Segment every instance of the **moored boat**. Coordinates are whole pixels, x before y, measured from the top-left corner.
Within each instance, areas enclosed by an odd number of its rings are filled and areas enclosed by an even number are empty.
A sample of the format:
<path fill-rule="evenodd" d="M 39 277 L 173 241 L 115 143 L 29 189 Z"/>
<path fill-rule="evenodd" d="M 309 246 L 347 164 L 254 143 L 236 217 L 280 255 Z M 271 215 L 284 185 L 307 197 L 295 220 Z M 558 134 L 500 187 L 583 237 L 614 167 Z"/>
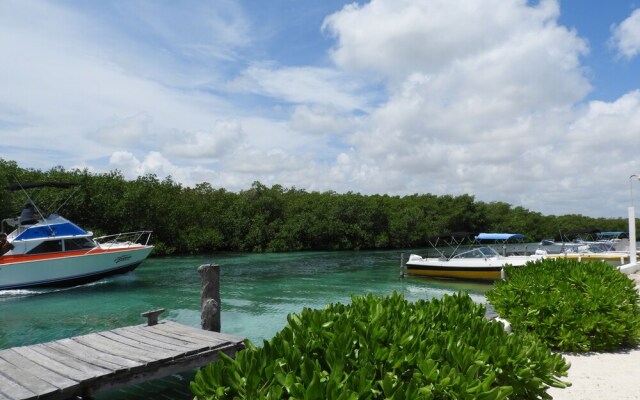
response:
<path fill-rule="evenodd" d="M 70 286 L 95 281 L 107 276 L 129 272 L 133 270 L 147 258 L 153 249 L 149 242 L 152 231 L 142 231 L 123 233 L 96 238 L 89 232 L 56 213 L 45 213 L 33 201 L 27 193 L 28 202 L 25 206 L 19 218 L 3 220 L 1 226 L 10 225 L 16 228 L 6 236 L 5 252 L 0 257 L 0 290 L 50 286 Z M 51 182 L 9 186 L 6 190 L 24 190 L 45 187 L 66 188 L 76 186 L 67 183 Z"/>
<path fill-rule="evenodd" d="M 493 248 L 488 246 L 472 247 L 462 247 L 464 240 L 458 236 L 452 241 L 455 245 L 452 253 L 448 256 L 438 250 L 434 241 L 429 241 L 440 254 L 440 257 L 435 258 L 423 257 L 412 253 L 405 265 L 408 274 L 439 278 L 490 281 L 498 280 L 503 278 L 503 270 L 506 265 L 517 266 L 522 266 L 528 262 L 542 259 L 545 255 L 519 255 L 505 256 L 501 255 Z M 482 233 L 473 238 L 473 243 L 477 244 L 482 240 L 497 240 L 505 242 L 510 239 L 523 239 L 521 234 L 486 234 Z M 442 235 L 437 238 L 442 240 Z"/>
<path fill-rule="evenodd" d="M 545 256 L 540 255 L 518 256 L 502 256 L 494 249 L 486 246 L 471 249 L 460 253 L 449 258 L 444 257 L 436 258 L 424 258 L 418 255 L 412 254 L 406 264 L 407 272 L 410 274 L 441 278 L 475 280 L 491 281 L 498 280 L 503 278 L 503 270 L 506 265 L 516 266 L 522 266 L 528 262 L 541 259 Z"/>
<path fill-rule="evenodd" d="M 543 254 L 548 258 L 555 259 L 559 258 L 574 259 L 580 261 L 604 261 L 616 266 L 622 265 L 629 262 L 629 235 L 625 232 L 602 232 L 598 230 L 591 230 L 587 231 L 578 231 L 569 234 L 565 237 L 571 238 L 571 241 L 563 242 L 554 242 L 540 247 L 537 251 L 538 254 Z"/>

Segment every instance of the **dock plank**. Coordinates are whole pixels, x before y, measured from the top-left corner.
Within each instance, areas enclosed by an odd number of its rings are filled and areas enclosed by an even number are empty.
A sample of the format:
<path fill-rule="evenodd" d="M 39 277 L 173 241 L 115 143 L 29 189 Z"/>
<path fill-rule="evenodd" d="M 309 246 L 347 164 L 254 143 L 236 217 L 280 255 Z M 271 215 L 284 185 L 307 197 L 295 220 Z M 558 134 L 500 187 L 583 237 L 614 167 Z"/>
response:
<path fill-rule="evenodd" d="M 75 381 L 86 381 L 94 376 L 85 372 L 77 370 L 68 366 L 67 365 L 56 360 L 41 354 L 30 347 L 20 347 L 16 348 L 11 349 L 26 358 L 50 370 L 55 371 L 68 378 Z"/>
<path fill-rule="evenodd" d="M 141 342 L 145 338 L 144 340 L 164 346 L 165 344 L 176 348 L 182 348 L 186 350 L 189 350 L 200 347 L 192 343 L 163 335 L 158 334 L 149 330 L 131 329 L 128 327 L 127 327 L 113 331 L 124 336 L 135 338 L 134 337 L 140 338 Z"/>
<path fill-rule="evenodd" d="M 160 321 L 156 326 L 139 325 L 74 337 L 46 343 L 0 350 L 0 400 L 20 400 L 33 399 L 54 400 L 65 399 L 77 396 L 88 396 L 101 391 L 114 389 L 198 368 L 218 359 L 221 352 L 233 357 L 236 352 L 244 348 L 244 338 L 202 330 L 167 321 Z"/>
<path fill-rule="evenodd" d="M 109 370 L 114 370 L 126 367 L 121 364 L 123 363 L 118 363 L 106 360 L 102 357 L 90 358 L 86 352 L 80 352 L 79 348 L 74 349 L 57 342 L 50 343 L 46 343 L 45 346 L 50 349 L 57 352 L 61 353 L 73 358 L 78 358 L 82 357 L 83 362 L 99 368 L 103 368 Z"/>
<path fill-rule="evenodd" d="M 36 394 L 21 386 L 15 382 L 8 378 L 0 374 L 0 393 L 7 398 L 12 400 L 23 399 L 27 399 L 32 398 Z"/>
<path fill-rule="evenodd" d="M 120 332 L 104 332 L 100 334 L 109 339 L 144 350 L 153 351 L 161 351 L 168 354 L 180 354 L 186 351 L 192 350 L 194 348 L 187 348 L 183 346 L 176 346 L 164 343 L 165 342 L 154 342 L 149 340 L 149 339 L 134 332 L 119 331 Z"/>
<path fill-rule="evenodd" d="M 76 341 L 70 338 L 67 338 L 56 341 L 55 343 L 65 347 L 70 352 L 84 354 L 87 359 L 99 361 L 102 360 L 114 364 L 119 365 L 123 368 L 135 367 L 141 365 L 141 362 L 126 357 L 122 357 L 99 351 Z"/>
<path fill-rule="evenodd" d="M 234 335 L 218 332 L 209 331 L 200 329 L 196 329 L 192 336 L 196 336 L 203 337 L 209 340 L 212 338 L 214 338 L 218 340 L 230 342 L 243 341 L 244 338 Z M 166 326 L 162 327 L 164 331 L 171 330 L 178 332 L 182 332 L 182 325 L 171 321 L 164 321 Z"/>
<path fill-rule="evenodd" d="M 78 342 L 94 348 L 97 350 L 114 355 L 126 357 L 146 363 L 150 363 L 156 361 L 159 355 L 155 355 L 149 351 L 139 349 L 124 345 L 124 344 L 105 338 L 99 335 L 92 335 L 90 338 L 89 335 L 75 338 L 73 339 Z M 160 353 L 161 358 L 165 358 L 167 355 L 163 353 Z"/>
<path fill-rule="evenodd" d="M 164 330 L 162 333 L 163 336 L 176 340 L 187 341 L 190 346 L 194 346 L 199 347 L 206 343 L 211 344 L 212 342 L 219 343 L 224 343 L 224 341 L 214 340 L 203 340 L 198 337 L 185 337 L 183 333 L 171 331 L 172 330 Z"/>
<path fill-rule="evenodd" d="M 76 384 L 77 382 L 46 368 L 24 357 L 10 349 L 11 350 L 0 353 L 0 358 L 3 359 L 9 363 L 14 365 L 23 371 L 28 371 L 33 373 L 41 379 L 59 388 L 65 387 L 71 385 Z"/>
<path fill-rule="evenodd" d="M 0 360 L 0 375 L 12 382 L 6 384 L 8 391 L 7 395 L 14 396 L 18 395 L 22 396 L 26 395 L 31 396 L 36 393 L 48 393 L 56 391 L 58 388 L 55 387 L 40 379 L 35 374 L 25 374 L 13 367 L 14 366 L 4 360 Z M 5 384 L 0 382 L 2 390 L 5 391 Z"/>
<path fill-rule="evenodd" d="M 197 330 L 192 333 L 190 332 L 187 340 L 195 340 L 199 342 L 209 342 L 213 340 L 223 343 L 228 341 L 232 342 L 245 339 L 236 336 L 215 332 L 208 331 L 204 330 Z M 168 321 L 162 328 L 163 331 L 169 333 L 169 332 L 177 334 L 178 337 L 183 337 L 184 333 L 179 324 Z"/>
<path fill-rule="evenodd" d="M 34 351 L 52 360 L 55 360 L 68 366 L 69 367 L 86 375 L 89 379 L 113 371 L 110 369 L 96 366 L 86 362 L 84 356 L 79 354 L 75 355 L 70 355 L 66 353 L 58 351 L 49 347 L 46 342 L 45 344 L 39 344 L 31 347 Z"/>

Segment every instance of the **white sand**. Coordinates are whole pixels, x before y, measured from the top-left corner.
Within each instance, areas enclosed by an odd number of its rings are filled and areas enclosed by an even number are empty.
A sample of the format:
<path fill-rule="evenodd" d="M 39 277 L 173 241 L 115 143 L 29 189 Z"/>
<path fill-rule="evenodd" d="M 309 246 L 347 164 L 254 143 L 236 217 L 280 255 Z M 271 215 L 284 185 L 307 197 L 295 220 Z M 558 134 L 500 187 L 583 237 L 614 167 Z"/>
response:
<path fill-rule="evenodd" d="M 624 400 L 629 399 L 640 400 L 640 348 L 631 351 L 615 353 L 592 353 L 580 355 L 564 355 L 565 359 L 572 364 L 567 376 L 561 380 L 571 382 L 573 386 L 563 389 L 552 388 L 547 391 L 556 400 L 588 400 L 617 399 Z M 640 288 L 640 274 L 636 273 L 628 276 L 636 281 L 636 285 Z"/>
<path fill-rule="evenodd" d="M 565 359 L 571 363 L 568 376 L 561 380 L 571 382 L 572 386 L 563 389 L 551 388 L 546 392 L 556 400 L 573 400 L 640 399 L 640 348 L 626 353 L 593 353 L 585 355 L 564 355 Z"/>

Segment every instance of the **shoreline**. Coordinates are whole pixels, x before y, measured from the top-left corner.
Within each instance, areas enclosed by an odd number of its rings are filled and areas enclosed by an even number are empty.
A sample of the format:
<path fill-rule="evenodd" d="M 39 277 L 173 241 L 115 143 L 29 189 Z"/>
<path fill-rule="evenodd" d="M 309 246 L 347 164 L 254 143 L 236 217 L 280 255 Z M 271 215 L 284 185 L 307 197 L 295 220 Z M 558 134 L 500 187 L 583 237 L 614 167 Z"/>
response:
<path fill-rule="evenodd" d="M 640 347 L 637 348 L 610 353 L 562 354 L 571 365 L 567 376 L 560 380 L 571 382 L 572 386 L 563 389 L 555 388 L 550 388 L 546 391 L 555 400 L 589 400 L 612 399 L 627 400 L 638 399 L 638 380 L 640 380 Z M 640 292 L 640 273 L 629 274 L 629 278 L 635 281 L 636 286 Z"/>

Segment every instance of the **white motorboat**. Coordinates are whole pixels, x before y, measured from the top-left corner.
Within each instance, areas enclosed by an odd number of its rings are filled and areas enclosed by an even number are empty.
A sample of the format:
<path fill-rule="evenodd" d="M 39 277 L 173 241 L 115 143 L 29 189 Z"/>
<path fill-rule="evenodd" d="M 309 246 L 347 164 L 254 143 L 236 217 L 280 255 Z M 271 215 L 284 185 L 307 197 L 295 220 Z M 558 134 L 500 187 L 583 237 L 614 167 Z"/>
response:
<path fill-rule="evenodd" d="M 48 214 L 39 209 L 25 190 L 45 187 L 68 188 L 76 185 L 63 183 L 46 182 L 31 184 L 8 186 L 6 190 L 23 190 L 29 200 L 19 218 L 2 220 L 3 231 L 6 224 L 16 228 L 7 235 L 3 253 L 0 257 L 0 290 L 50 286 L 70 286 L 94 281 L 110 275 L 125 273 L 133 270 L 147 258 L 153 249 L 149 242 L 152 231 L 131 232 L 94 238 L 92 232 L 86 231 L 70 221 L 55 213 Z"/>
<path fill-rule="evenodd" d="M 629 235 L 625 232 L 602 232 L 598 230 L 592 230 L 588 231 L 578 231 L 573 240 L 565 242 L 543 243 L 535 253 L 545 255 L 550 259 L 559 258 L 574 259 L 580 261 L 605 261 L 613 265 L 617 266 L 625 264 L 629 261 Z M 590 235 L 585 240 L 584 235 Z"/>
<path fill-rule="evenodd" d="M 457 254 L 452 257 L 424 258 L 418 255 L 412 254 L 406 264 L 408 274 L 420 275 L 438 278 L 481 280 L 491 281 L 498 280 L 503 278 L 503 268 L 507 265 L 516 266 L 522 266 L 528 262 L 543 259 L 544 255 L 514 256 L 502 256 L 494 249 L 490 247 L 478 247 Z"/>
<path fill-rule="evenodd" d="M 503 268 L 507 265 L 516 266 L 522 266 L 528 262 L 543 259 L 544 255 L 537 254 L 529 255 L 514 255 L 506 256 L 500 255 L 493 247 L 483 246 L 470 248 L 461 246 L 472 238 L 456 235 L 452 235 L 446 243 L 455 247 L 450 256 L 446 256 L 438 250 L 437 243 L 448 235 L 438 236 L 434 242 L 430 240 L 430 244 L 440 253 L 440 257 L 434 258 L 425 258 L 412 253 L 405 265 L 409 274 L 440 278 L 491 281 L 503 279 Z M 473 243 L 476 244 L 482 241 L 497 241 L 504 244 L 511 239 L 521 240 L 524 236 L 520 234 L 493 234 L 481 233 L 473 238 Z"/>

